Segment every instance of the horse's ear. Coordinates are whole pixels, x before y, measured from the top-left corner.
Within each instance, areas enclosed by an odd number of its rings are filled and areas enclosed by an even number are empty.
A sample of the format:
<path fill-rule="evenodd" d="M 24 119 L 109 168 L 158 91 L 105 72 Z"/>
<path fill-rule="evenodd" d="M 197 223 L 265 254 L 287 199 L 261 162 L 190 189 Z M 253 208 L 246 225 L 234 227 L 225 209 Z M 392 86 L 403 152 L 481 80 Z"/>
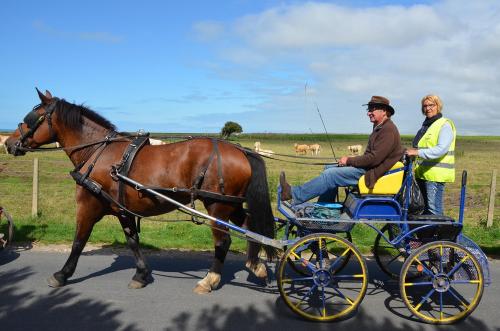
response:
<path fill-rule="evenodd" d="M 49 91 L 46 91 L 46 92 L 45 96 L 37 87 L 36 90 L 40 99 L 43 105 L 44 104 L 48 104 L 52 98 L 52 96 Z"/>

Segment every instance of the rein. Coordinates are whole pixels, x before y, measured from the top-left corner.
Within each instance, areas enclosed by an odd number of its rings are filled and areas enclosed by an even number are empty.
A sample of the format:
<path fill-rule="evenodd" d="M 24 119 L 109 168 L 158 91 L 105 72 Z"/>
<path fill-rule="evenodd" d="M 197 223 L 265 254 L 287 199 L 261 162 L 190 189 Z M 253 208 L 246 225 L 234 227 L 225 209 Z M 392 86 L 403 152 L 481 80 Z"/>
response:
<path fill-rule="evenodd" d="M 129 139 L 125 137 L 121 137 L 123 138 L 113 138 L 109 139 L 105 138 L 104 139 L 88 143 L 73 146 L 67 147 L 49 147 L 39 148 L 21 147 L 17 148 L 20 150 L 30 152 L 39 151 L 43 152 L 50 151 L 62 150 L 67 151 L 73 151 L 100 144 L 107 142 L 113 142 L 120 141 L 122 142 L 129 141 Z"/>
<path fill-rule="evenodd" d="M 280 158 L 276 158 L 271 156 L 260 154 L 261 153 L 253 152 L 257 154 L 258 154 L 262 157 L 265 158 L 282 162 L 298 164 L 311 165 L 327 165 L 338 164 L 338 162 L 306 162 L 294 161 Z M 290 157 L 308 159 L 317 159 L 315 158 L 307 157 L 302 157 L 290 155 L 282 154 L 274 154 L 276 155 L 286 157 Z M 318 159 L 331 159 L 329 158 L 317 158 Z"/>

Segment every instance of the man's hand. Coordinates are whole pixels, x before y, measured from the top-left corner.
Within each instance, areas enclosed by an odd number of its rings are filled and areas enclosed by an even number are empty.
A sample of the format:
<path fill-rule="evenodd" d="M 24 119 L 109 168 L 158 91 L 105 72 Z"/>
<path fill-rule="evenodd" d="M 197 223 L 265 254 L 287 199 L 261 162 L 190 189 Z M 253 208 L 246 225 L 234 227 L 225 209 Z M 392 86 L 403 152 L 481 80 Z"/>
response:
<path fill-rule="evenodd" d="M 418 149 L 414 148 L 408 148 L 410 149 L 406 149 L 405 154 L 409 156 L 418 156 Z"/>
<path fill-rule="evenodd" d="M 343 156 L 343 158 L 342 156 L 338 162 L 338 165 L 341 166 L 345 166 L 347 165 L 347 161 L 349 157 L 345 156 Z"/>

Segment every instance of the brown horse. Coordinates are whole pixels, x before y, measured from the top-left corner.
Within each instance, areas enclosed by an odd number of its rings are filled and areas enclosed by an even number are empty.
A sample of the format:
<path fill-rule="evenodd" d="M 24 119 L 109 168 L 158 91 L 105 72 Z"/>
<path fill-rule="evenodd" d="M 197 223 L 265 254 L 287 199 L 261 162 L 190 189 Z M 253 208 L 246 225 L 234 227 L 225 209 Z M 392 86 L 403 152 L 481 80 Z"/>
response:
<path fill-rule="evenodd" d="M 136 272 L 129 284 L 130 288 L 143 288 L 149 281 L 150 270 L 139 248 L 139 234 L 133 213 L 145 216 L 164 214 L 177 208 L 173 204 L 137 190 L 129 185 L 121 189 L 117 178 L 110 175 L 114 167 L 122 161 L 124 152 L 132 141 L 124 134 L 116 133 L 114 125 L 90 109 L 53 97 L 48 91 L 44 94 L 37 90 L 41 103 L 33 108 L 6 142 L 7 150 L 14 155 L 21 155 L 42 145 L 55 142 L 60 143 L 80 176 L 85 176 L 101 190 L 91 190 L 84 185 L 76 185 L 76 231 L 70 255 L 63 268 L 48 279 L 49 285 L 53 287 L 64 286 L 75 270 L 78 260 L 95 224 L 105 215 L 113 215 L 118 218 L 126 237 L 127 243 L 135 256 Z M 202 191 L 215 193 L 208 196 L 196 196 L 204 205 L 209 215 L 224 220 L 229 220 L 239 226 L 245 225 L 248 229 L 274 239 L 274 220 L 271 208 L 264 161 L 255 153 L 224 141 L 207 138 L 195 138 L 171 144 L 154 146 L 147 144 L 138 151 L 128 173 L 130 178 L 148 187 L 179 188 L 170 190 L 166 195 L 183 204 L 191 203 L 192 195 L 187 189 L 197 186 Z M 194 288 L 195 293 L 207 293 L 218 287 L 223 264 L 232 239 L 212 222 L 212 233 L 215 249 L 215 257 L 208 273 Z M 247 267 L 261 279 L 267 276 L 266 267 L 257 257 L 262 245 L 249 241 L 247 251 Z M 275 252 L 271 247 L 265 246 L 268 257 L 272 257 Z M 248 212 L 243 207 L 243 200 L 247 202 Z M 213 156 L 214 148 L 218 149 L 217 158 Z M 206 171 L 200 180 L 200 171 Z M 224 196 L 240 198 L 229 200 Z M 117 201 L 125 201 L 122 205 Z"/>

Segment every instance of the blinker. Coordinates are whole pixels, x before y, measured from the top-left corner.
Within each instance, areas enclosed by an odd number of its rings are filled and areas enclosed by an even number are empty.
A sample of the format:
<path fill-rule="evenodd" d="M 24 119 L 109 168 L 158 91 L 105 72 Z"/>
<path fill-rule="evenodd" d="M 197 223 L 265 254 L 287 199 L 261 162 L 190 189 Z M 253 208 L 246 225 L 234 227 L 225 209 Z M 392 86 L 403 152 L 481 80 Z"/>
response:
<path fill-rule="evenodd" d="M 44 115 L 40 115 L 35 111 L 31 111 L 24 117 L 23 122 L 27 124 L 28 128 L 35 128 L 38 122 L 43 116 Z"/>

